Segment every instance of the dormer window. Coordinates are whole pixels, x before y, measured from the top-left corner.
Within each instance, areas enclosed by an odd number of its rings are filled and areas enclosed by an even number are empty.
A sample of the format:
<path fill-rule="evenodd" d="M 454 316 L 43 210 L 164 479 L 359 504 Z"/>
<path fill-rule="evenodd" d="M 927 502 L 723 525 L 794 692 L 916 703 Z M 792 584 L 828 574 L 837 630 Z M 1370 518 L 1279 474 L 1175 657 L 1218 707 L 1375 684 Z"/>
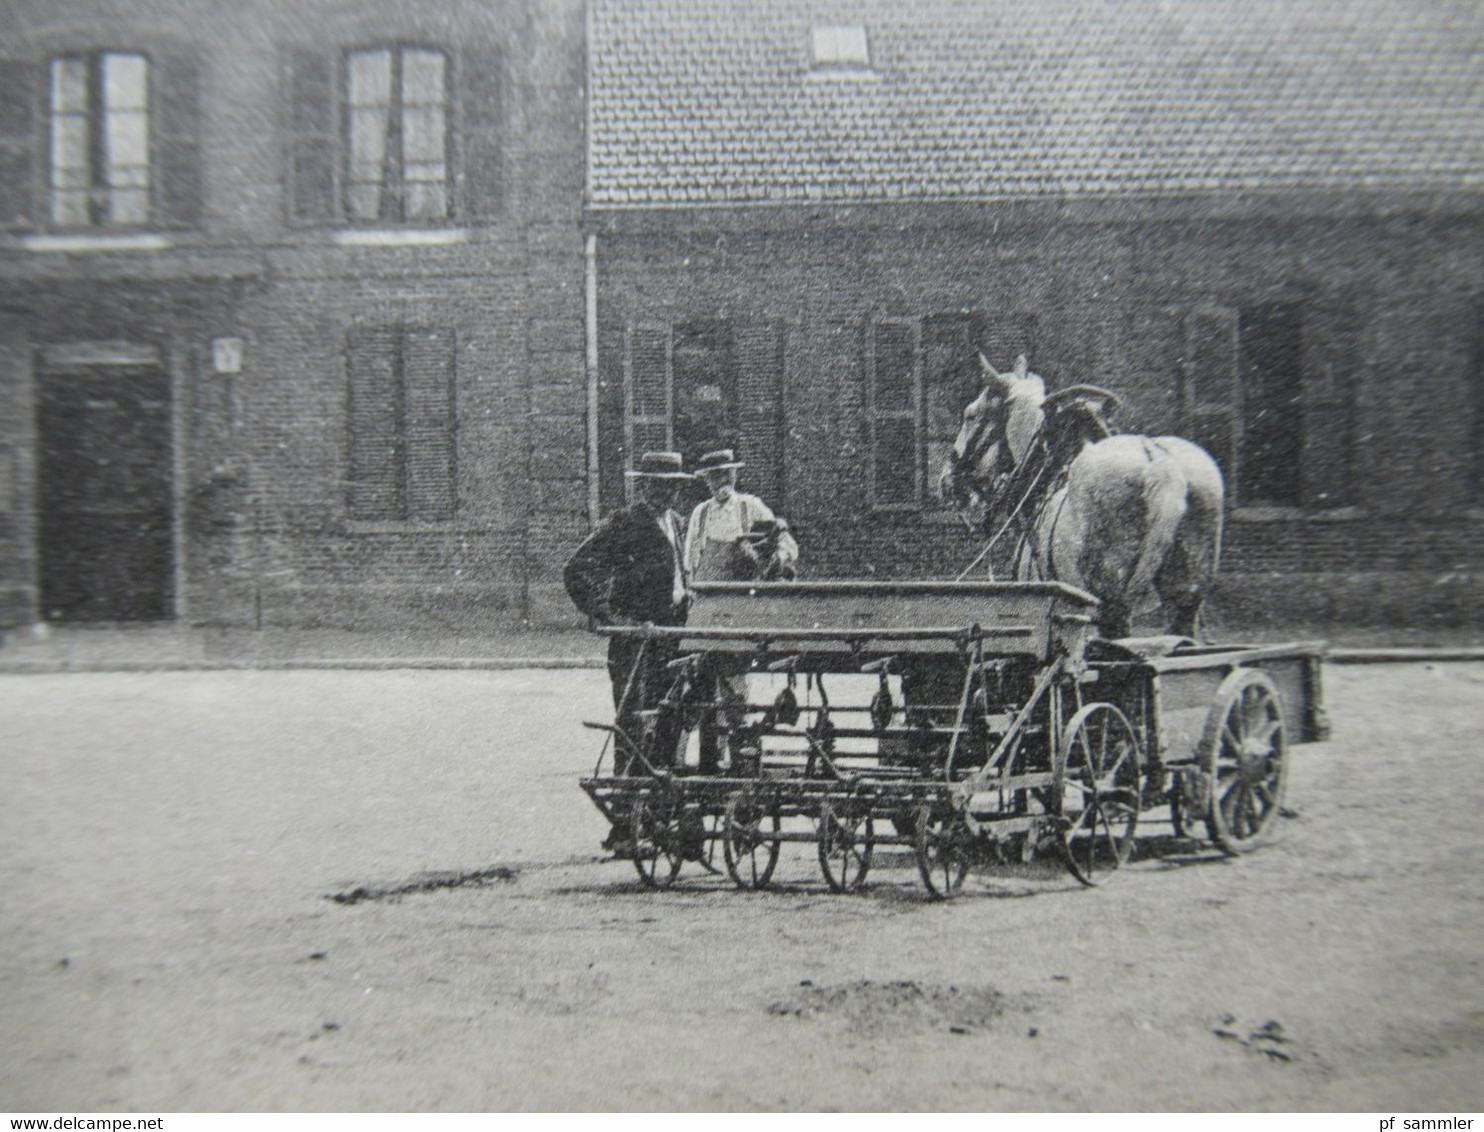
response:
<path fill-rule="evenodd" d="M 870 61 L 865 27 L 861 26 L 816 26 L 811 29 L 811 47 L 813 64 L 816 71 L 861 71 L 870 69 Z"/>

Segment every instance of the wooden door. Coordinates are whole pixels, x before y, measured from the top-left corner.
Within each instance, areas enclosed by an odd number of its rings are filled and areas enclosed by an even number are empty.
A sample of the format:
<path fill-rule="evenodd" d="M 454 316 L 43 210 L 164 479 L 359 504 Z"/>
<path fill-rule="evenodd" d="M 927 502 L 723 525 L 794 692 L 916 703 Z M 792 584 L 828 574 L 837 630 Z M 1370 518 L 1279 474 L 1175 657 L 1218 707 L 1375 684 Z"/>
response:
<path fill-rule="evenodd" d="M 40 375 L 37 402 L 40 487 L 40 589 L 42 618 L 59 621 L 148 621 L 171 617 L 174 576 L 170 390 L 167 374 L 153 367 L 92 368 Z"/>

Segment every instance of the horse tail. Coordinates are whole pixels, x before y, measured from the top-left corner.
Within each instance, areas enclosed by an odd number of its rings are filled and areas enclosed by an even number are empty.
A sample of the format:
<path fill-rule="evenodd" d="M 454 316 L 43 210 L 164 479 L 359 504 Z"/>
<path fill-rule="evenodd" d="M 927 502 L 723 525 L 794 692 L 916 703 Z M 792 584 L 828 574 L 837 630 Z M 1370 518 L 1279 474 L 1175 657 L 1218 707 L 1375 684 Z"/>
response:
<path fill-rule="evenodd" d="M 1143 489 L 1143 500 L 1145 511 L 1145 534 L 1138 557 L 1128 580 L 1126 599 L 1131 612 L 1155 587 L 1155 577 L 1173 548 L 1188 507 L 1188 482 L 1177 461 L 1162 453 L 1150 452 Z"/>

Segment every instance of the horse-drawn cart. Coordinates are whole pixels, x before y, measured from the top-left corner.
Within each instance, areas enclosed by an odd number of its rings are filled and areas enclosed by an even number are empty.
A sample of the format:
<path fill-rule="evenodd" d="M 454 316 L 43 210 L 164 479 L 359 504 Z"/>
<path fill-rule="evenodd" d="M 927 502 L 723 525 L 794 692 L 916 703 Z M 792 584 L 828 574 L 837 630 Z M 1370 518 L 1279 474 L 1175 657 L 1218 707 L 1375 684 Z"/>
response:
<path fill-rule="evenodd" d="M 627 849 L 646 884 L 669 885 L 689 860 L 716 872 L 718 851 L 732 880 L 746 889 L 768 885 L 786 842 L 813 842 L 826 882 L 837 892 L 863 887 L 878 846 L 909 846 L 930 893 L 952 896 L 976 863 L 1027 861 L 1056 850 L 1077 878 L 1090 885 L 1129 859 L 1141 813 L 1166 805 L 1177 834 L 1202 825 L 1223 852 L 1242 853 L 1268 836 L 1283 804 L 1291 745 L 1324 737 L 1319 645 L 1199 646 L 1173 638 L 1107 641 L 1096 636 L 1097 599 L 1061 583 L 819 582 L 701 585 L 684 628 L 611 628 L 668 657 L 664 695 L 647 711 L 618 713 L 628 725 L 589 724 L 610 733 L 594 774 L 581 785 L 612 823 L 628 832 Z"/>

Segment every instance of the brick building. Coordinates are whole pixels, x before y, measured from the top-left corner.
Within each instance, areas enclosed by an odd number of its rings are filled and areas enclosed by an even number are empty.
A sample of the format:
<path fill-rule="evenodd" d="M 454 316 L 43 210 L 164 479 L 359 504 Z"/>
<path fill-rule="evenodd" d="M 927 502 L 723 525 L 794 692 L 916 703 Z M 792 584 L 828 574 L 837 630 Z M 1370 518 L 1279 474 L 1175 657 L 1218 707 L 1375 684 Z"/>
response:
<path fill-rule="evenodd" d="M 458 631 L 521 623 L 530 613 L 528 565 L 580 535 L 583 505 L 582 4 L 576 0 L 448 0 L 436 4 L 275 2 L 6 0 L 0 59 L 0 622 L 181 620 L 198 625 L 418 626 Z"/>
<path fill-rule="evenodd" d="M 721 431 L 745 450 L 748 481 L 794 521 L 810 575 L 953 576 L 978 548 L 932 490 L 961 408 L 978 390 L 973 350 L 1006 367 L 1023 350 L 1052 386 L 1095 381 L 1123 393 L 1125 431 L 1177 431 L 1206 443 L 1227 473 L 1231 508 L 1217 612 L 1232 622 L 1297 618 L 1419 625 L 1478 620 L 1484 562 L 1481 330 L 1484 322 L 1484 14 L 1475 6 L 1400 3 L 1038 2 L 896 4 L 863 0 L 738 5 L 717 0 L 591 0 L 589 22 L 588 218 L 597 292 L 598 473 L 604 507 L 619 499 L 631 453 L 664 440 L 691 449 Z"/>
<path fill-rule="evenodd" d="M 1245 623 L 1261 614 L 1411 624 L 1478 619 L 1484 496 L 1484 318 L 1484 20 L 1473 6 L 1413 3 L 997 2 L 842 0 L 451 0 L 224 4 L 219 0 L 5 0 L 0 62 L 0 622 L 176 620 L 196 624 L 480 629 L 571 622 L 559 566 L 596 516 L 622 502 L 625 464 L 645 446 L 731 440 L 745 451 L 748 483 L 793 520 L 812 576 L 939 576 L 956 574 L 978 547 L 931 492 L 938 464 L 973 385 L 972 350 L 1006 363 L 1022 350 L 1053 385 L 1095 380 L 1124 394 L 1123 428 L 1183 431 L 1210 445 L 1231 478 L 1233 506 L 1218 606 Z"/>

